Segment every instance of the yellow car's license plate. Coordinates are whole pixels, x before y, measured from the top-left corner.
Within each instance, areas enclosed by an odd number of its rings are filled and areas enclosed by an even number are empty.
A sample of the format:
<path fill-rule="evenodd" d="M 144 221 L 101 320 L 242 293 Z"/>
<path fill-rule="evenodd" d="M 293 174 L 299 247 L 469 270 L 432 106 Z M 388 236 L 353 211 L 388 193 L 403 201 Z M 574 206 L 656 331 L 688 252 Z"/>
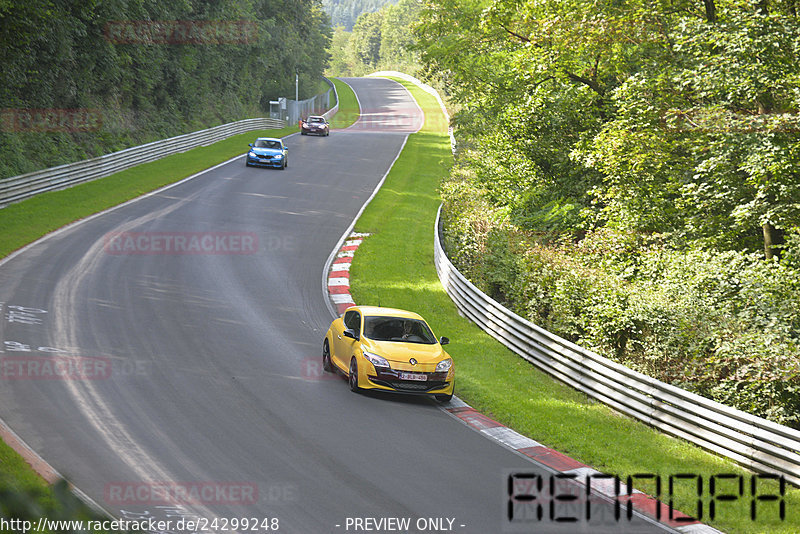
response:
<path fill-rule="evenodd" d="M 399 378 L 402 380 L 427 381 L 427 377 L 425 374 L 411 373 L 404 373 L 399 373 Z"/>

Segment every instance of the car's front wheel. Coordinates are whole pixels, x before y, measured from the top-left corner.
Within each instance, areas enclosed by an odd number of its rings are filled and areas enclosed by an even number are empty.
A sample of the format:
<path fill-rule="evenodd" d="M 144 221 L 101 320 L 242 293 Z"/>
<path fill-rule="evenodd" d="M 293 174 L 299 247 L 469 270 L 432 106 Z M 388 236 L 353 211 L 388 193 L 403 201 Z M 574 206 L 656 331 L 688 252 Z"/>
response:
<path fill-rule="evenodd" d="M 358 385 L 358 373 L 357 364 L 355 358 L 352 358 L 350 363 L 348 380 L 351 391 L 355 392 L 359 392 L 360 388 Z"/>
<path fill-rule="evenodd" d="M 333 368 L 331 360 L 329 343 L 327 337 L 323 344 L 323 351 L 322 355 L 323 363 L 323 370 L 327 372 L 332 372 Z"/>
<path fill-rule="evenodd" d="M 436 394 L 435 396 L 436 400 L 442 403 L 446 403 L 451 401 L 453 396 L 453 392 L 449 394 Z"/>

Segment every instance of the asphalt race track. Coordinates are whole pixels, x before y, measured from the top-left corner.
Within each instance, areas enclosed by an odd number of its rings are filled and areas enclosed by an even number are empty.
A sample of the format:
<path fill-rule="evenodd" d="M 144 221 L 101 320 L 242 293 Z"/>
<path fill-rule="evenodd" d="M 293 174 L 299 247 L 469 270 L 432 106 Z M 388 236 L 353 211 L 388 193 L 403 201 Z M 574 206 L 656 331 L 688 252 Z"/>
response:
<path fill-rule="evenodd" d="M 0 417 L 32 448 L 99 505 L 120 518 L 170 520 L 173 532 L 179 519 L 278 518 L 278 532 L 308 534 L 364 531 L 393 532 L 403 523 L 388 522 L 388 518 L 409 518 L 409 532 L 664 532 L 641 518 L 599 521 L 564 523 L 549 519 L 547 505 L 542 519 L 507 525 L 507 474 L 520 471 L 550 475 L 527 459 L 483 437 L 424 398 L 351 393 L 343 379 L 321 373 L 321 339 L 331 320 L 321 287 L 322 271 L 327 257 L 397 155 L 408 133 L 419 128 L 420 113 L 410 96 L 399 84 L 383 79 L 350 79 L 364 111 L 364 122 L 326 137 L 289 136 L 289 166 L 285 171 L 245 167 L 243 156 L 183 183 L 58 232 L 0 265 L 0 339 L 6 374 L 0 382 Z M 182 505 L 169 504 L 166 495 L 190 495 Z"/>

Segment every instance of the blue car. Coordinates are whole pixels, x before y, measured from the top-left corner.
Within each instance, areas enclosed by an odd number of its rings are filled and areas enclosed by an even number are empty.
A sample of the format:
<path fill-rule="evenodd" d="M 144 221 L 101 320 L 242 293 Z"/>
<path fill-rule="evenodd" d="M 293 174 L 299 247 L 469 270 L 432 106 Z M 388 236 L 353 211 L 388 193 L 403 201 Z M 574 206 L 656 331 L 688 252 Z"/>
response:
<path fill-rule="evenodd" d="M 288 149 L 281 139 L 277 138 L 258 138 L 254 143 L 248 144 L 251 148 L 247 155 L 246 162 L 246 166 L 274 167 L 283 170 L 288 166 Z"/>

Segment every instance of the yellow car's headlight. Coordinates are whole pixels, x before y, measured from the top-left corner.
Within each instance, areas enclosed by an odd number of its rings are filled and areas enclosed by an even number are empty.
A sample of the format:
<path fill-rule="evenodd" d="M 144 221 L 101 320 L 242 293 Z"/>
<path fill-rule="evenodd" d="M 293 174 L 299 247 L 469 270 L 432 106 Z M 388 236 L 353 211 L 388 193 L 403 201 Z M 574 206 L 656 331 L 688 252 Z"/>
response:
<path fill-rule="evenodd" d="M 376 354 L 366 351 L 362 346 L 362 353 L 365 359 L 369 361 L 376 367 L 386 368 L 390 368 L 388 361 L 384 358 Z"/>
<path fill-rule="evenodd" d="M 453 362 L 451 358 L 448 358 L 438 363 L 435 369 L 435 372 L 445 372 L 449 371 L 452 366 Z"/>

